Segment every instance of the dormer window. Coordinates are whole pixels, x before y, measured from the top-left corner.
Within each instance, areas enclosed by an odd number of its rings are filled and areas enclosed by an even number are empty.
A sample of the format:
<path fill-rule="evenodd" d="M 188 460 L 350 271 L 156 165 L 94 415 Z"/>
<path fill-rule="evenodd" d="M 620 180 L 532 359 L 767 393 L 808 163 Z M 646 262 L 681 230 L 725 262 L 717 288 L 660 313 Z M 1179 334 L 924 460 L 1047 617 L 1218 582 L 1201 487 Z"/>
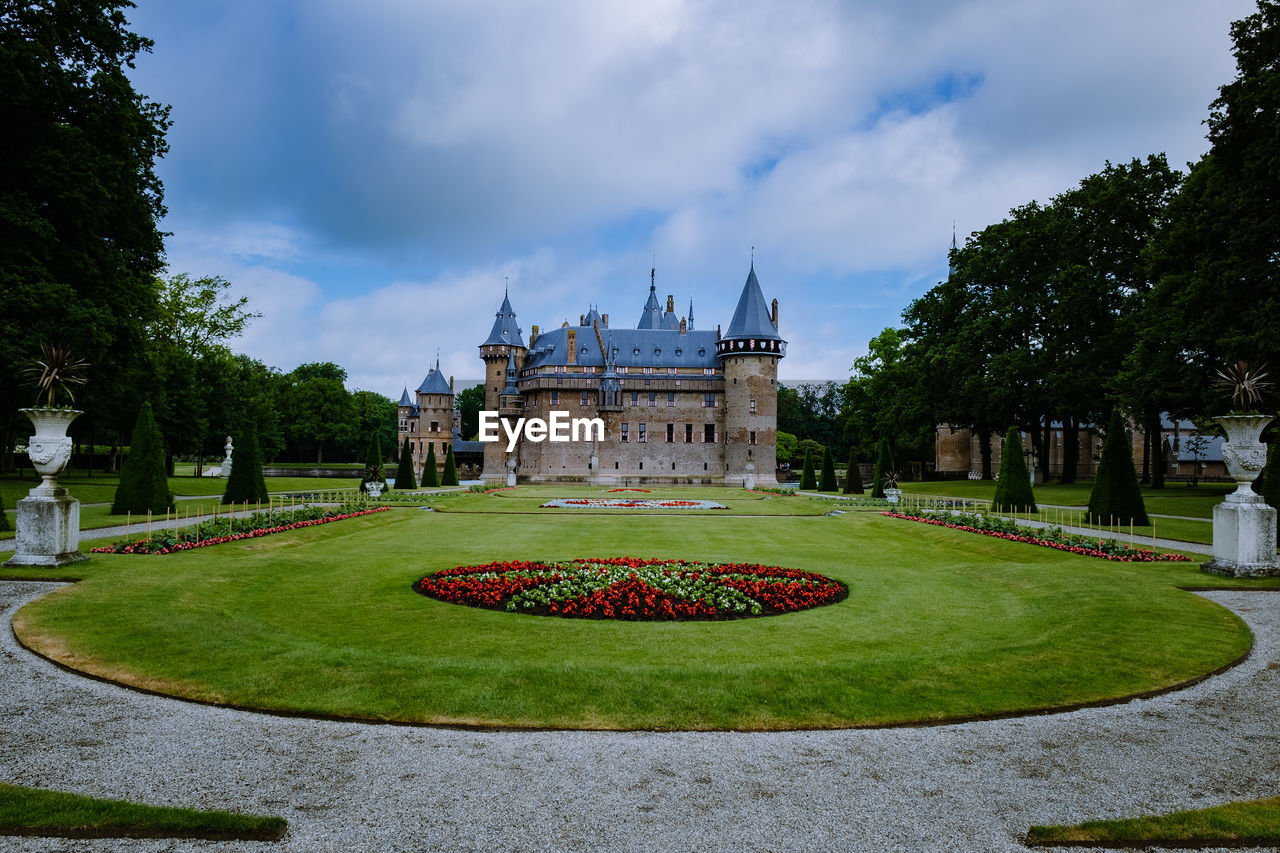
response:
<path fill-rule="evenodd" d="M 705 356 L 706 353 L 705 348 L 700 348 L 698 351 L 698 355 L 701 356 Z"/>
<path fill-rule="evenodd" d="M 675 351 L 675 355 L 678 357 L 682 355 L 682 348 L 676 348 Z"/>
<path fill-rule="evenodd" d="M 654 351 L 654 356 L 657 357 L 661 355 L 661 349 L 655 346 Z"/>
<path fill-rule="evenodd" d="M 637 357 L 640 353 L 640 351 L 638 347 L 634 348 L 633 349 L 633 355 Z"/>

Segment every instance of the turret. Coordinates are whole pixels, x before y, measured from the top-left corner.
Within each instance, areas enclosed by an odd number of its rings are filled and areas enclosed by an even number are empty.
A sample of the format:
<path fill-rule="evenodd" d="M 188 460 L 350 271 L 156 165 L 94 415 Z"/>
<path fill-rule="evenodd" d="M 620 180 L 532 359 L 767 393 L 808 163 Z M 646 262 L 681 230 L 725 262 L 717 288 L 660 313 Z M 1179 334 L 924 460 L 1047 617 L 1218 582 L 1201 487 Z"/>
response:
<path fill-rule="evenodd" d="M 777 381 L 777 365 L 780 358 L 785 356 L 786 342 L 778 335 L 776 299 L 771 310 L 763 295 L 752 264 L 730 324 L 717 342 L 717 355 L 723 363 L 725 378 L 725 483 L 745 483 L 749 481 L 748 462 L 754 470 L 754 483 L 762 485 L 776 485 Z"/>
<path fill-rule="evenodd" d="M 509 293 L 504 290 L 504 300 L 495 315 L 495 321 L 487 338 L 479 347 L 486 371 L 484 384 L 485 410 L 502 412 L 511 410 L 519 404 L 518 378 L 528 354 L 516 316 L 509 299 Z M 485 443 L 483 478 L 486 482 L 503 482 L 506 478 L 506 462 L 505 445 L 500 442 Z M 507 393 L 509 384 L 515 391 L 514 395 Z"/>

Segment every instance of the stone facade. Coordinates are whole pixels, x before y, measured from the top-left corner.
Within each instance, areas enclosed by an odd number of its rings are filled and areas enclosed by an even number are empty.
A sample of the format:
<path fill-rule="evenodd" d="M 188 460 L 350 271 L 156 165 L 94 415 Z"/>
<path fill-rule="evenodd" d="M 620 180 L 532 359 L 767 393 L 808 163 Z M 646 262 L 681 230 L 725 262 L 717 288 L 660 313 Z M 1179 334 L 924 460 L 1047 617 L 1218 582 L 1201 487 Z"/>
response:
<path fill-rule="evenodd" d="M 752 268 L 727 332 L 695 329 L 691 304 L 688 316 L 677 317 L 671 295 L 662 309 L 653 282 L 637 327 L 616 328 L 593 307 L 578 322 L 545 332 L 533 325 L 527 347 L 508 295 L 498 310 L 490 335 L 479 347 L 485 367 L 485 407 L 513 425 L 518 418 L 550 419 L 552 412 L 566 412 L 570 418 L 601 418 L 605 427 L 603 440 L 560 442 L 521 440 L 510 454 L 504 440 L 484 443 L 481 479 L 494 483 L 506 482 L 513 461 L 518 482 L 580 482 L 597 484 L 680 483 L 744 484 L 750 469 L 757 485 L 776 485 L 777 361 L 785 355 L 785 342 L 777 335 L 777 302 L 767 308 Z M 400 412 L 402 433 L 415 442 L 423 429 L 425 402 L 420 391 L 417 405 L 402 395 Z"/>

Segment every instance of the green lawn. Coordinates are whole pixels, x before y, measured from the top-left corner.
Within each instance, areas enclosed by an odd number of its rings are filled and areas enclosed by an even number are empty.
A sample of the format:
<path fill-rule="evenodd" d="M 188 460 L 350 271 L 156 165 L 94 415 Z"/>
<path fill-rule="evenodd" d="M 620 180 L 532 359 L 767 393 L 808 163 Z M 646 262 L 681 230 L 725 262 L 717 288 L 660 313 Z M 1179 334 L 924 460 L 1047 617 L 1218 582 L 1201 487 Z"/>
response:
<path fill-rule="evenodd" d="M 787 497 L 751 492 L 738 488 L 708 487 L 647 487 L 645 492 L 634 491 L 614 492 L 604 486 L 565 486 L 538 485 L 480 493 L 464 492 L 439 495 L 427 500 L 427 504 L 440 511 L 464 513 L 532 513 L 546 516 L 559 515 L 616 516 L 619 512 L 688 517 L 694 515 L 796 515 L 820 516 L 838 507 L 827 501 L 812 500 L 802 496 Z M 541 508 L 541 504 L 555 498 L 646 499 L 662 500 L 667 499 L 708 500 L 724 504 L 726 509 L 691 510 L 687 509 L 652 509 L 638 510 Z"/>
<path fill-rule="evenodd" d="M 1228 804 L 1199 810 L 1178 812 L 1162 816 L 1085 822 L 1075 826 L 1033 826 L 1028 833 L 1027 844 L 1034 846 L 1082 845 L 1112 847 L 1158 847 L 1271 846 L 1280 845 L 1280 796 L 1265 799 Z"/>
<path fill-rule="evenodd" d="M 287 825 L 283 818 L 254 816 L 225 812 L 151 806 L 12 785 L 0 782 L 0 835 L 18 835 L 81 838 L 117 838 L 121 837 L 214 839 L 223 840 L 277 840 L 284 835 Z"/>
<path fill-rule="evenodd" d="M 857 512 L 834 517 L 623 516 L 438 512 L 403 507 L 376 516 L 162 557 L 100 555 L 65 571 L 84 580 L 23 607 L 14 621 L 20 639 L 55 659 L 99 675 L 190 698 L 282 711 L 414 722 L 572 728 L 747 729 L 878 725 L 1007 713 L 1109 699 L 1176 685 L 1238 659 L 1251 644 L 1247 628 L 1233 613 L 1176 586 L 1278 586 L 1280 581 L 1248 582 L 1205 576 L 1192 564 L 1115 563 Z M 723 622 L 631 623 L 557 619 L 475 609 L 426 599 L 409 588 L 425 572 L 512 557 L 549 559 L 612 555 L 758 561 L 820 572 L 849 584 L 850 596 L 838 604 L 783 616 Z"/>

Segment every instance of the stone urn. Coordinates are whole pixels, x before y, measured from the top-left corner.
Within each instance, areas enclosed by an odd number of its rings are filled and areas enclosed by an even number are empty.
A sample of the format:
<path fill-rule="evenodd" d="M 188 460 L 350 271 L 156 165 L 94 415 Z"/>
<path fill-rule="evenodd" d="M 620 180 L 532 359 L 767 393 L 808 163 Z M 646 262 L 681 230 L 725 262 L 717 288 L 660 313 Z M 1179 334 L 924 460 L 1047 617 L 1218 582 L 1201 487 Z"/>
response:
<path fill-rule="evenodd" d="M 34 425 L 35 432 L 28 445 L 28 456 L 42 480 L 16 507 L 15 554 L 3 564 L 9 566 L 59 566 L 88 559 L 78 551 L 79 527 L 79 502 L 57 485 L 55 477 L 67 466 L 74 443 L 66 433 L 69 426 L 82 412 L 78 410 L 58 408 L 20 409 Z"/>
<path fill-rule="evenodd" d="M 26 415 L 35 427 L 35 433 L 28 444 L 28 454 L 33 466 L 42 477 L 42 484 L 37 488 L 44 493 L 49 493 L 56 488 L 55 476 L 66 467 L 71 455 L 73 443 L 67 432 L 70 425 L 82 412 L 78 410 L 58 408 L 27 408 L 18 410 Z"/>
<path fill-rule="evenodd" d="M 1213 510 L 1213 559 L 1201 566 L 1204 571 L 1216 574 L 1240 577 L 1280 576 L 1280 563 L 1276 558 L 1276 509 L 1267 506 L 1262 497 L 1253 491 L 1252 485 L 1266 464 L 1267 446 L 1260 441 L 1261 432 L 1274 418 L 1269 415 L 1237 414 L 1221 416 L 1214 419 L 1227 432 L 1227 440 L 1223 447 L 1223 458 L 1229 473 L 1237 483 L 1237 489 Z"/>
<path fill-rule="evenodd" d="M 1226 497 L 1232 503 L 1254 503 L 1262 500 L 1252 489 L 1252 485 L 1266 465 L 1267 447 L 1260 439 L 1262 431 L 1275 418 L 1270 415 L 1247 415 L 1226 415 L 1213 418 L 1227 433 L 1227 440 L 1222 449 L 1224 461 L 1229 473 L 1237 483 L 1237 490 Z"/>
<path fill-rule="evenodd" d="M 752 490 L 756 488 L 755 467 L 753 461 L 748 461 L 745 466 L 744 488 L 748 490 Z"/>

